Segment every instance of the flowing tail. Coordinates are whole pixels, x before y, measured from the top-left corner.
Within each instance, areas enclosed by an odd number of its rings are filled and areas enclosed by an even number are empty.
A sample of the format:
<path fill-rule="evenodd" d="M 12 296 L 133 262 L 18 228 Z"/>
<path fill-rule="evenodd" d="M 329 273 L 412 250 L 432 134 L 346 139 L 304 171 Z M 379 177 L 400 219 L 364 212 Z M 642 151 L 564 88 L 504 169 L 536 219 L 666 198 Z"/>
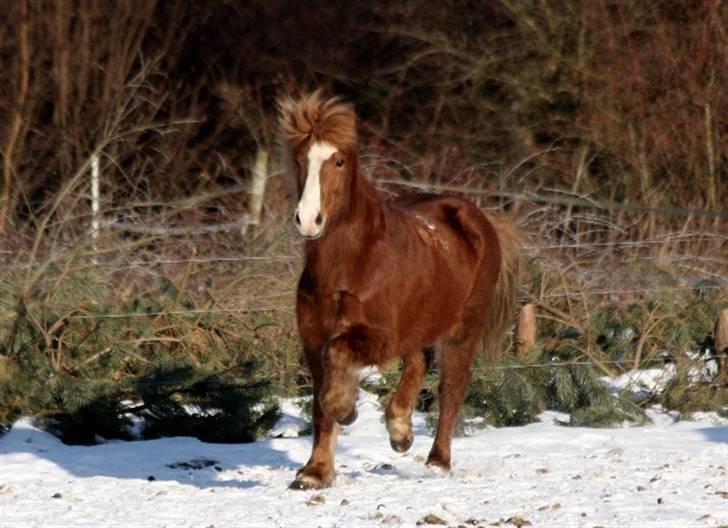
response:
<path fill-rule="evenodd" d="M 517 228 L 511 220 L 503 216 L 498 216 L 487 214 L 488 218 L 494 227 L 497 234 L 500 248 L 501 258 L 500 272 L 496 284 L 483 341 L 485 358 L 490 363 L 497 361 L 503 354 L 502 340 L 516 316 L 517 295 L 522 265 L 522 238 Z"/>

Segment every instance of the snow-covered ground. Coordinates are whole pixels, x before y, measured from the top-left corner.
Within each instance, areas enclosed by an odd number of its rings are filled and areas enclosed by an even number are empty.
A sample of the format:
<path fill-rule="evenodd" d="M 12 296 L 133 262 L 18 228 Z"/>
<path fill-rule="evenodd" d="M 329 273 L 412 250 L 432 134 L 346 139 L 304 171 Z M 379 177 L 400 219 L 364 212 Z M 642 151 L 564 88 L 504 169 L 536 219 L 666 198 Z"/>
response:
<path fill-rule="evenodd" d="M 422 415 L 415 418 L 416 440 L 409 454 L 399 455 L 390 450 L 378 403 L 369 395 L 361 394 L 359 420 L 340 436 L 337 452 L 338 476 L 334 487 L 320 491 L 290 491 L 287 487 L 309 455 L 311 437 L 276 438 L 252 444 L 233 445 L 207 444 L 188 438 L 108 443 L 91 447 L 68 446 L 22 419 L 0 441 L 0 527 L 61 526 L 155 526 L 225 527 L 230 526 L 383 526 L 414 525 L 429 515 L 428 520 L 453 525 L 522 525 L 564 527 L 670 527 L 719 526 L 728 524 L 728 425 L 713 415 L 700 415 L 697 421 L 677 421 L 673 415 L 651 410 L 652 426 L 614 429 L 573 428 L 554 425 L 555 412 L 543 413 L 541 422 L 522 427 L 482 430 L 473 436 L 454 440 L 454 471 L 448 476 L 427 469 L 423 464 L 431 443 Z M 301 422 L 289 401 L 279 432 L 293 433 Z"/>

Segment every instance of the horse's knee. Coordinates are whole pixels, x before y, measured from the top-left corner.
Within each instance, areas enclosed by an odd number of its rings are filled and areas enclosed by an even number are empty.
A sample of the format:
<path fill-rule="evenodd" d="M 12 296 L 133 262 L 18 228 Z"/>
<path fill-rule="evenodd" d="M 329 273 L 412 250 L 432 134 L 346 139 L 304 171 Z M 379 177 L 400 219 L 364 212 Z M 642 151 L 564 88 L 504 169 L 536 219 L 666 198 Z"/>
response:
<path fill-rule="evenodd" d="M 320 395 L 320 405 L 323 413 L 343 425 L 349 425 L 357 419 L 357 413 L 355 404 L 358 391 L 358 368 L 351 348 L 345 338 L 337 338 L 324 350 L 322 363 L 323 373 L 323 380 Z"/>
<path fill-rule="evenodd" d="M 349 382 L 344 383 L 339 380 L 333 380 L 324 386 L 320 400 L 320 407 L 324 415 L 334 420 L 342 425 L 350 425 L 355 421 L 358 415 L 356 407 L 356 391 L 358 386 Z"/>

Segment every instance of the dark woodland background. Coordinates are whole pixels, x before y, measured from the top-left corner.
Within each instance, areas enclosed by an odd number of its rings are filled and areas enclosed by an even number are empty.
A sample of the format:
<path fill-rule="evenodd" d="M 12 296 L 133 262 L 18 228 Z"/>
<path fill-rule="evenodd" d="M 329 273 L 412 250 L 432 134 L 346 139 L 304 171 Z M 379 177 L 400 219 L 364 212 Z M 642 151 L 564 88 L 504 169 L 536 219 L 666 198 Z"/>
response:
<path fill-rule="evenodd" d="M 535 169 L 525 180 L 501 182 L 512 190 L 559 187 L 605 199 L 718 210 L 726 203 L 728 102 L 728 41 L 725 3 L 718 0 L 637 2 L 623 0 L 514 2 L 508 0 L 415 2 L 177 1 L 38 1 L 4 2 L 0 12 L 2 144 L 3 148 L 3 220 L 32 216 L 101 142 L 110 142 L 117 170 L 106 171 L 106 184 L 123 196 L 135 191 L 154 198 L 175 197 L 213 186 L 245 181 L 252 156 L 260 145 L 269 147 L 274 138 L 276 97 L 320 88 L 356 103 L 367 148 L 383 158 L 392 157 L 410 168 L 412 178 L 455 180 L 467 166 L 488 163 L 499 169 L 527 161 Z M 158 129 L 179 121 L 172 133 L 160 136 Z M 122 131 L 129 134 L 113 141 L 108 136 Z"/>

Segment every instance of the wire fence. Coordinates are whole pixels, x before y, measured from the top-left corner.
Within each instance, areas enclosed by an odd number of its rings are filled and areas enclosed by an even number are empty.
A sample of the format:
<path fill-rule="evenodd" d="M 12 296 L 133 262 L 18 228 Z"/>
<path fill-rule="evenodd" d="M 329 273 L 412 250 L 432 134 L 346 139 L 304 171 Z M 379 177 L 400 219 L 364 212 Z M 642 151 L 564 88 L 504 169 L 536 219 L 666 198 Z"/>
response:
<path fill-rule="evenodd" d="M 598 296 L 607 295 L 632 294 L 639 293 L 653 293 L 668 292 L 678 290 L 719 290 L 726 289 L 728 292 L 728 282 L 722 285 L 718 284 L 692 285 L 692 286 L 669 285 L 651 288 L 647 287 L 643 288 L 616 289 L 588 290 L 577 290 L 573 292 L 557 292 L 538 295 L 533 296 L 537 299 L 544 298 L 577 297 L 583 295 L 589 296 L 600 295 Z"/>
<path fill-rule="evenodd" d="M 382 185 L 393 185 L 414 188 L 421 190 L 458 193 L 473 195 L 486 195 L 499 198 L 505 198 L 531 202 L 574 207 L 584 207 L 605 210 L 627 210 L 668 215 L 706 217 L 722 219 L 728 219 L 728 212 L 700 209 L 695 209 L 672 206 L 657 206 L 635 203 L 627 203 L 594 199 L 587 196 L 576 196 L 555 192 L 550 194 L 517 192 L 486 189 L 469 186 L 464 186 L 380 178 L 375 181 Z"/>
<path fill-rule="evenodd" d="M 208 308 L 177 310 L 140 311 L 112 313 L 88 313 L 67 315 L 65 319 L 75 320 L 120 319 L 147 318 L 169 316 L 194 317 L 208 315 L 243 314 L 271 311 L 293 311 L 293 299 L 291 305 L 263 305 L 225 308 Z M 655 288 L 640 288 L 597 290 L 589 290 L 569 292 L 557 292 L 530 296 L 532 300 L 554 298 L 588 296 L 597 296 L 646 293 L 668 292 L 678 290 L 724 290 L 728 291 L 728 277 L 725 284 L 708 284 L 697 286 L 687 286 L 671 285 Z M 295 294 L 295 290 L 287 290 L 267 297 L 283 297 L 290 296 L 292 300 Z"/>
<path fill-rule="evenodd" d="M 202 315 L 215 314 L 239 314 L 269 311 L 275 311 L 285 309 L 283 306 L 261 306 L 251 307 L 219 308 L 181 310 L 155 311 L 143 312 L 145 311 L 113 313 L 90 314 L 70 315 L 66 319 L 88 320 L 91 319 L 113 319 L 136 318 L 145 318 L 167 316 L 173 316 L 194 317 Z M 291 291 L 278 294 L 277 296 L 284 296 L 288 295 L 293 296 L 294 292 Z"/>
<path fill-rule="evenodd" d="M 712 273 L 708 276 L 682 278 L 679 283 L 637 286 L 633 287 L 594 288 L 584 287 L 584 282 L 594 281 L 594 276 L 600 277 L 639 280 L 646 282 L 666 279 L 655 274 L 589 267 L 585 269 L 575 268 L 569 272 L 583 282 L 575 284 L 572 291 L 556 291 L 526 295 L 530 301 L 548 299 L 591 296 L 610 296 L 632 294 L 654 294 L 693 290 L 697 292 L 728 290 L 728 275 Z M 276 262 L 293 262 L 301 260 L 302 256 L 293 254 L 282 255 L 228 256 L 217 255 L 185 258 L 163 258 L 128 261 L 122 264 L 118 263 L 88 262 L 89 267 L 110 267 L 112 271 L 134 269 L 150 266 L 253 262 L 265 263 Z M 209 314 L 238 314 L 271 311 L 292 311 L 293 301 L 290 306 L 272 305 L 266 304 L 253 306 L 233 307 L 218 307 L 178 310 L 141 311 L 117 313 L 88 313 L 71 315 L 66 318 L 75 320 L 94 319 L 109 319 L 142 318 L 169 316 L 194 317 Z M 728 259 L 683 255 L 685 259 L 702 259 L 720 264 L 728 263 Z M 295 292 L 292 288 L 266 297 L 293 297 Z M 540 249 L 551 248 L 560 248 L 560 245 L 532 246 Z M 584 277 L 591 274 L 592 278 Z M 85 262 L 82 267 L 87 267 Z"/>
<path fill-rule="evenodd" d="M 294 262 L 302 259 L 302 254 L 262 255 L 214 255 L 184 258 L 159 258 L 139 259 L 128 261 L 123 260 L 111 261 L 97 261 L 78 259 L 79 264 L 86 268 L 102 267 L 119 269 L 119 270 L 136 268 L 146 266 L 157 266 L 187 264 L 206 264 L 248 262 Z M 691 243 L 690 236 L 672 239 L 651 239 L 635 241 L 594 242 L 574 243 L 560 243 L 540 245 L 526 244 L 522 246 L 523 250 L 539 253 L 554 250 L 561 250 L 576 249 L 584 251 L 607 248 L 618 249 L 628 248 L 632 249 L 651 246 L 673 244 L 683 241 Z M 670 259 L 697 260 L 723 265 L 728 265 L 728 258 L 703 255 L 678 254 L 666 257 Z M 21 264 L 10 264 L 5 266 L 4 270 L 25 270 L 44 265 L 43 262 Z M 728 236 L 715 235 L 707 238 L 728 243 Z M 646 256 L 642 258 L 658 258 Z"/>
<path fill-rule="evenodd" d="M 481 373 L 486 373 L 494 371 L 503 371 L 533 369 L 547 369 L 581 367 L 594 367 L 598 365 L 593 361 L 583 361 L 579 360 L 569 361 L 555 359 L 549 363 L 499 364 L 484 366 L 474 365 L 470 368 L 470 372 Z M 399 375 L 403 372 L 401 368 L 397 369 L 390 368 L 381 370 L 376 368 L 365 368 L 360 377 L 360 383 L 378 375 L 385 376 Z M 179 386 L 185 384 L 178 381 L 166 380 L 138 380 L 134 379 L 133 384 L 140 387 L 153 386 Z M 232 382 L 224 382 L 225 387 L 252 388 L 257 388 L 264 384 L 268 384 L 272 381 L 270 377 L 263 378 L 239 384 Z M 620 370 L 627 374 L 636 370 L 633 366 L 635 362 L 627 360 L 609 360 L 600 362 L 601 365 L 628 367 Z M 215 384 L 223 376 L 230 374 L 232 370 L 229 369 L 206 375 L 193 383 Z M 728 357 L 728 354 L 700 354 L 692 359 L 696 362 L 706 364 L 713 362 L 718 362 Z M 658 364 L 663 365 L 671 363 L 664 358 L 643 359 L 642 364 Z M 435 366 L 429 369 L 427 373 L 434 374 L 440 373 L 440 369 Z M 285 365 L 292 370 L 300 368 L 302 364 Z M 84 378 L 88 381 L 108 381 L 103 379 Z M 632 380 L 627 386 L 634 385 L 639 380 Z"/>
<path fill-rule="evenodd" d="M 490 196 L 536 202 L 559 206 L 595 208 L 601 210 L 633 210 L 650 213 L 728 219 L 728 213 L 721 211 L 700 210 L 676 207 L 656 207 L 643 204 L 626 204 L 593 199 L 589 197 L 558 194 L 505 192 L 460 186 L 436 184 L 387 179 L 377 179 L 378 185 L 396 185 L 436 191 Z M 87 268 L 98 267 L 119 271 L 178 265 L 205 265 L 247 263 L 291 263 L 301 261 L 302 255 L 292 253 L 267 255 L 227 255 L 217 254 L 179 258 L 156 257 L 109 261 L 97 257 L 77 259 L 79 267 Z M 704 291 L 728 289 L 728 275 L 699 269 L 693 269 L 704 276 L 682 278 L 679 283 L 629 287 L 591 288 L 576 285 L 572 291 L 554 291 L 529 296 L 535 300 L 590 296 L 604 296 L 664 293 L 678 291 Z M 551 251 L 577 250 L 583 252 L 591 251 L 633 249 L 694 242 L 696 236 L 720 244 L 728 243 L 728 235 L 716 233 L 680 233 L 667 233 L 663 237 L 639 240 L 628 240 L 526 244 L 523 249 L 543 255 Z M 293 307 L 263 304 L 254 306 L 232 307 L 219 307 L 179 310 L 137 311 L 114 313 L 75 313 L 65 318 L 76 320 L 145 318 L 167 316 L 194 317 L 212 314 L 238 314 L 267 311 L 290 311 Z M 191 234 L 202 235 L 234 229 L 239 231 L 241 223 L 248 220 L 242 219 L 216 225 L 180 226 L 129 224 L 114 222 L 101 223 L 103 227 L 141 233 L 168 234 Z M 586 274 L 654 281 L 654 275 L 611 269 L 601 269 L 590 266 L 583 270 L 575 269 L 577 276 Z M 710 255 L 677 254 L 668 256 L 672 260 L 697 261 L 722 266 L 728 265 L 728 258 Z M 46 264 L 45 263 L 5 263 L 4 270 L 26 270 Z M 285 290 L 272 297 L 294 296 L 294 290 Z M 657 259 L 663 257 L 645 255 L 640 259 Z M 2 250 L 0 254 L 12 256 L 12 252 Z M 240 192 L 244 187 L 235 187 L 234 192 Z M 693 284 L 684 284 L 689 279 Z"/>
<path fill-rule="evenodd" d="M 728 219 L 728 212 L 670 206 L 655 206 L 637 203 L 625 203 L 595 199 L 591 197 L 554 189 L 549 192 L 521 192 L 494 190 L 475 187 L 379 178 L 374 181 L 379 185 L 393 185 L 431 191 L 457 193 L 469 195 L 484 195 L 559 206 L 589 208 L 603 211 L 630 210 L 659 214 L 722 219 Z M 250 223 L 249 215 L 243 214 L 239 218 L 217 223 L 182 225 L 157 223 L 147 224 L 137 221 L 101 220 L 97 229 L 92 230 L 95 245 L 98 240 L 98 227 L 102 227 L 111 230 L 170 238 L 178 243 L 178 236 L 205 236 L 215 233 L 240 232 L 241 227 Z M 667 233 L 659 238 L 636 240 L 595 241 L 583 242 L 575 240 L 549 244 L 525 244 L 524 250 L 540 253 L 555 250 L 575 250 L 583 252 L 608 249 L 620 250 L 672 244 L 694 243 L 696 239 L 728 244 L 728 235 L 702 232 L 696 233 Z M 146 266 L 156 266 L 186 264 L 209 264 L 220 263 L 293 261 L 302 258 L 298 255 L 211 255 L 202 257 L 141 259 L 124 262 L 106 262 L 95 254 L 81 264 L 85 267 L 106 267 L 120 270 Z M 19 264 L 8 261 L 14 252 L 2 250 L 5 270 L 22 270 L 45 265 L 41 262 Z M 249 190 L 247 185 L 237 185 L 210 193 L 204 198 L 213 198 Z M 728 264 L 728 259 L 703 255 L 683 255 L 682 258 L 692 258 L 721 265 Z M 197 204 L 199 196 L 164 203 L 153 202 L 154 207 L 177 206 L 194 200 Z"/>
<path fill-rule="evenodd" d="M 593 367 L 597 366 L 596 361 L 585 361 L 581 360 L 569 361 L 559 359 L 555 359 L 547 363 L 531 363 L 502 365 L 480 366 L 473 366 L 470 371 L 481 372 L 486 372 L 494 370 L 516 370 L 529 369 L 552 368 L 567 368 L 577 366 L 589 366 Z M 693 359 L 700 362 L 719 361 L 725 358 L 728 358 L 728 354 L 718 353 L 712 354 L 700 354 Z M 605 365 L 633 367 L 635 361 L 624 359 L 622 360 L 609 360 L 599 361 L 599 364 Z M 640 364 L 653 363 L 663 364 L 672 362 L 669 358 L 650 358 L 642 360 Z M 400 372 L 400 370 L 389 369 L 377 372 L 381 374 L 395 374 Z M 429 372 L 439 372 L 439 369 L 435 368 Z M 627 370 L 634 370 L 632 367 Z"/>

